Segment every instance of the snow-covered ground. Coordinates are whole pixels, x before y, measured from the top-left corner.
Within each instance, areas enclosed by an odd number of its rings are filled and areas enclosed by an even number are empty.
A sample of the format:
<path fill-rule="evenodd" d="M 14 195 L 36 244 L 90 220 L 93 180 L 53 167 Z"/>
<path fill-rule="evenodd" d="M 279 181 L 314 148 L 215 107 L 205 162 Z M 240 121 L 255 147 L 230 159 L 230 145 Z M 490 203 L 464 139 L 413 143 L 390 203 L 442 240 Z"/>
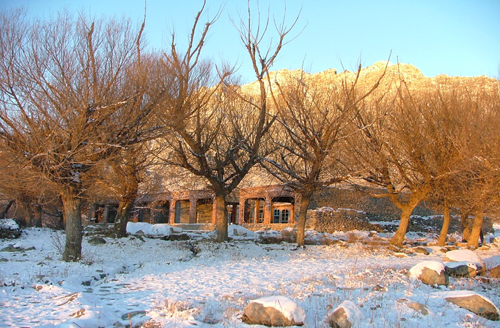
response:
<path fill-rule="evenodd" d="M 107 244 L 93 245 L 88 242 L 94 236 L 84 236 L 83 257 L 81 263 L 66 263 L 61 260 L 61 248 L 64 242 L 64 234 L 47 229 L 31 228 L 25 230 L 20 239 L 0 241 L 0 327 L 119 327 L 130 325 L 148 327 L 245 327 L 241 320 L 243 309 L 251 300 L 271 296 L 285 296 L 297 302 L 306 312 L 305 327 L 326 327 L 326 317 L 329 312 L 345 301 L 351 301 L 359 307 L 364 316 L 358 327 L 500 327 L 500 322 L 490 321 L 445 301 L 442 295 L 448 291 L 471 290 L 485 296 L 500 306 L 500 283 L 497 278 L 485 282 L 480 279 L 451 279 L 448 287 L 433 288 L 409 277 L 408 270 L 422 261 L 441 261 L 444 255 L 438 247 L 426 247 L 430 255 L 395 253 L 386 246 L 383 239 L 368 239 L 368 232 L 326 235 L 309 232 L 309 238 L 332 240 L 332 245 L 316 245 L 297 249 L 295 244 L 262 244 L 257 242 L 258 235 L 234 226 L 230 230 L 234 241 L 219 244 L 209 241 L 208 234 L 199 236 L 198 241 L 169 241 L 157 238 L 134 236 L 121 239 L 105 238 Z M 488 267 L 500 264 L 500 253 L 497 247 L 476 252 Z M 402 299 L 423 303 L 431 312 L 426 315 L 409 308 Z M 153 234 L 170 234 L 171 229 L 143 225 L 139 230 Z M 131 225 L 129 231 L 137 231 L 140 227 Z M 334 243 L 338 239 L 351 241 Z"/>

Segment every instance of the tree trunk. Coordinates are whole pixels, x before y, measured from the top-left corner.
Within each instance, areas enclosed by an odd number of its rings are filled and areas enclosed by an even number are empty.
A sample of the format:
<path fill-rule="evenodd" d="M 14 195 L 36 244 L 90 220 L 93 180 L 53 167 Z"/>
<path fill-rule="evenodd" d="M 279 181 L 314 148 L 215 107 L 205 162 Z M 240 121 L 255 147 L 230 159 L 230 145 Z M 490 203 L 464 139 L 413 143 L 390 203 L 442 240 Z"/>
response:
<path fill-rule="evenodd" d="M 309 206 L 312 195 L 312 193 L 308 192 L 307 192 L 301 194 L 298 223 L 297 238 L 298 247 L 299 246 L 300 247 L 304 246 L 305 232 L 306 218 L 308 206 Z"/>
<path fill-rule="evenodd" d="M 228 240 L 228 231 L 227 212 L 226 201 L 224 195 L 216 195 L 215 199 L 216 205 L 216 219 L 217 233 L 217 237 L 216 242 L 224 242 Z"/>
<path fill-rule="evenodd" d="M 11 200 L 11 202 L 10 200 L 6 207 L 2 213 L 0 213 L 0 219 L 5 219 L 6 216 L 8 212 L 11 207 L 15 202 L 15 200 Z"/>
<path fill-rule="evenodd" d="M 29 198 L 23 195 L 22 195 L 16 199 L 16 205 L 15 218 L 21 220 L 21 225 L 28 226 L 29 228 L 32 224 L 32 218 L 30 206 L 30 202 Z"/>
<path fill-rule="evenodd" d="M 483 208 L 481 207 L 476 210 L 475 214 L 475 218 L 473 222 L 471 231 L 469 237 L 468 235 L 467 244 L 469 246 L 478 247 L 478 242 L 480 235 L 482 231 L 483 219 L 484 219 L 483 212 Z"/>
<path fill-rule="evenodd" d="M 41 228 L 42 226 L 42 209 L 41 205 L 38 204 L 33 207 L 34 216 L 33 214 L 33 226 Z"/>
<path fill-rule="evenodd" d="M 125 197 L 121 199 L 118 208 L 114 223 L 114 234 L 115 238 L 122 238 L 127 236 L 126 230 L 127 224 L 130 218 L 133 205 L 135 200 L 135 196 L 131 197 Z"/>
<path fill-rule="evenodd" d="M 445 246 L 445 245 L 447 238 L 448 231 L 451 219 L 450 209 L 446 202 L 443 206 L 443 223 L 442 227 L 438 241 L 438 246 Z"/>
<path fill-rule="evenodd" d="M 462 242 L 467 242 L 471 233 L 472 226 L 469 217 L 469 212 L 462 214 L 461 218 L 462 232 L 463 233 Z"/>
<path fill-rule="evenodd" d="M 82 238 L 81 206 L 81 201 L 78 196 L 69 192 L 62 195 L 63 209 L 66 226 L 65 230 L 66 232 L 66 242 L 63 256 L 63 260 L 69 262 L 81 260 Z"/>
<path fill-rule="evenodd" d="M 407 205 L 402 208 L 402 212 L 400 218 L 400 223 L 398 229 L 390 241 L 390 244 L 401 247 L 403 244 L 404 238 L 406 234 L 408 227 L 411 215 L 413 211 L 416 206 L 411 205 Z"/>

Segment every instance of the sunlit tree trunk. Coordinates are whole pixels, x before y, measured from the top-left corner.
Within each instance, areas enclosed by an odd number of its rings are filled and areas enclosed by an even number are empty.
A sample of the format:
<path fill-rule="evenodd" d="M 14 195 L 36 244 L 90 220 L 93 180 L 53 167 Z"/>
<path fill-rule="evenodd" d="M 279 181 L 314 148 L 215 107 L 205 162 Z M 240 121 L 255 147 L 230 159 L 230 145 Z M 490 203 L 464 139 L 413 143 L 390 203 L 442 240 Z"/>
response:
<path fill-rule="evenodd" d="M 215 197 L 216 207 L 216 215 L 217 219 L 216 223 L 217 229 L 217 242 L 223 242 L 228 240 L 228 231 L 227 212 L 226 201 L 224 195 L 218 195 Z"/>
<path fill-rule="evenodd" d="M 25 225 L 28 227 L 32 226 L 32 217 L 30 205 L 30 198 L 25 195 L 21 194 L 16 200 L 16 206 L 15 217 L 18 219 L 24 220 Z"/>
<path fill-rule="evenodd" d="M 469 212 L 465 213 L 464 212 L 461 216 L 462 234 L 462 242 L 467 242 L 470 236 L 472 227 L 471 224 L 469 217 Z"/>
<path fill-rule="evenodd" d="M 5 209 L 0 214 L 0 219 L 5 219 L 6 216 L 9 210 L 15 202 L 14 200 L 10 200 Z"/>
<path fill-rule="evenodd" d="M 42 226 L 42 208 L 40 204 L 36 204 L 33 208 L 33 226 L 41 228 Z"/>
<path fill-rule="evenodd" d="M 403 243 L 408 227 L 411 216 L 412 213 L 416 206 L 416 204 L 414 205 L 406 205 L 401 208 L 402 212 L 400 216 L 400 223 L 398 228 L 393 237 L 391 238 L 390 243 L 393 245 L 401 247 Z"/>
<path fill-rule="evenodd" d="M 450 209 L 446 202 L 443 206 L 443 223 L 442 227 L 438 241 L 438 246 L 444 246 L 446 242 L 450 223 L 451 219 Z"/>
<path fill-rule="evenodd" d="M 474 247 L 478 247 L 478 243 L 482 229 L 483 222 L 484 218 L 483 211 L 484 211 L 482 207 L 479 207 L 475 212 L 475 218 L 473 222 L 471 231 L 469 236 L 467 240 L 467 245 L 470 246 Z"/>
<path fill-rule="evenodd" d="M 81 259 L 82 239 L 82 233 L 83 229 L 81 219 L 81 200 L 74 190 L 70 190 L 61 195 L 63 206 L 63 211 L 66 223 L 66 242 L 63 256 L 63 260 L 69 262 L 78 261 Z"/>
<path fill-rule="evenodd" d="M 131 167 L 124 167 L 130 169 L 126 173 L 125 185 L 124 191 L 125 193 L 120 200 L 117 212 L 114 223 L 114 234 L 116 238 L 122 238 L 127 236 L 126 230 L 127 224 L 131 216 L 131 212 L 138 193 L 139 183 L 136 174 L 135 170 Z"/>
<path fill-rule="evenodd" d="M 300 247 L 304 246 L 305 238 L 305 232 L 306 220 L 307 210 L 311 200 L 312 194 L 311 192 L 305 192 L 301 194 L 299 213 L 298 222 L 297 239 L 297 243 Z"/>

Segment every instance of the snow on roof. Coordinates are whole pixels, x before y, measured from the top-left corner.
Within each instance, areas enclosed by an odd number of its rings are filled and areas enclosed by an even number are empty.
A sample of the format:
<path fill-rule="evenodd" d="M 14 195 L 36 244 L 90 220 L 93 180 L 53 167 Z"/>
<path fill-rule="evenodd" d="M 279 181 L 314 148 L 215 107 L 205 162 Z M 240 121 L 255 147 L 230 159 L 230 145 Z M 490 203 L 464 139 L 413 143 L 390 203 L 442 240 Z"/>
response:
<path fill-rule="evenodd" d="M 261 304 L 265 307 L 272 307 L 281 312 L 288 320 L 292 320 L 296 322 L 305 322 L 306 318 L 305 311 L 296 303 L 287 297 L 283 296 L 272 296 L 258 299 L 251 301 Z"/>
<path fill-rule="evenodd" d="M 419 263 L 412 267 L 409 271 L 410 275 L 410 278 L 414 279 L 418 279 L 422 273 L 423 269 L 426 268 L 433 270 L 439 274 L 445 270 L 445 267 L 443 263 L 436 261 L 424 261 Z"/>

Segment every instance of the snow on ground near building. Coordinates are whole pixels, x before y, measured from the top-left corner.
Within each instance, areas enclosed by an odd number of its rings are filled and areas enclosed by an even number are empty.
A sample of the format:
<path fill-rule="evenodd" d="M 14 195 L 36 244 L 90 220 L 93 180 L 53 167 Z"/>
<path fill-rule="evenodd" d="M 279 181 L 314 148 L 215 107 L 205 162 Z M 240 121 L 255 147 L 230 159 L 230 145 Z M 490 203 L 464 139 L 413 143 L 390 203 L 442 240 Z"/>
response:
<path fill-rule="evenodd" d="M 327 313 L 345 301 L 351 301 L 359 307 L 364 316 L 359 327 L 499 327 L 500 323 L 487 320 L 436 297 L 436 292 L 470 290 L 489 298 L 498 306 L 500 302 L 499 279 L 483 282 L 479 279 L 450 279 L 450 286 L 437 289 L 408 278 L 408 269 L 423 261 L 441 261 L 444 254 L 435 250 L 428 255 L 415 253 L 400 259 L 385 246 L 363 244 L 358 241 L 327 246 L 309 246 L 297 249 L 295 244 L 260 244 L 254 239 L 258 234 L 249 234 L 249 240 L 241 239 L 219 244 L 205 239 L 198 241 L 172 241 L 132 236 L 120 239 L 105 238 L 107 243 L 103 245 L 88 244 L 89 237 L 84 237 L 82 262 L 68 263 L 61 261 L 64 234 L 46 229 L 30 228 L 25 231 L 19 240 L 0 240 L 0 327 L 115 327 L 148 322 L 149 327 L 248 327 L 240 321 L 244 306 L 252 300 L 264 297 L 285 296 L 297 302 L 306 312 L 305 327 L 326 327 Z M 424 315 L 397 301 L 402 298 L 425 304 L 430 310 L 430 314 Z M 488 265 L 500 254 L 498 248 L 477 252 Z M 240 236 L 246 232 L 238 228 L 236 234 Z"/>

